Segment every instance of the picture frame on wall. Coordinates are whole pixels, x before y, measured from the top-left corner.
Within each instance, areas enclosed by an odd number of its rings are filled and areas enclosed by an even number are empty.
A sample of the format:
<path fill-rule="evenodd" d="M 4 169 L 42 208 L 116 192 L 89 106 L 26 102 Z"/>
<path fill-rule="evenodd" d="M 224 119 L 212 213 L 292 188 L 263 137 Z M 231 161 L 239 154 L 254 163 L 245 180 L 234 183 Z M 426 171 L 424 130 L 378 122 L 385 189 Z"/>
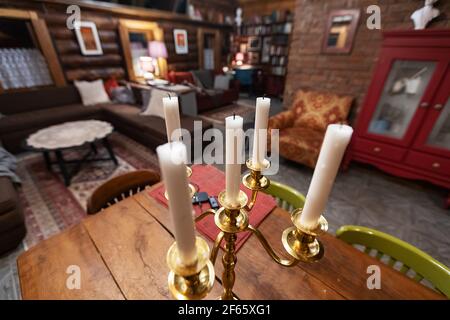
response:
<path fill-rule="evenodd" d="M 175 46 L 175 50 L 176 54 L 188 54 L 188 40 L 187 31 L 183 29 L 174 29 L 173 32 Z"/>
<path fill-rule="evenodd" d="M 360 16 L 360 9 L 349 9 L 347 10 L 334 10 L 329 13 L 325 30 L 325 35 L 322 46 L 322 53 L 348 54 L 351 52 Z"/>
<path fill-rule="evenodd" d="M 103 52 L 98 32 L 95 22 L 85 21 L 75 21 L 74 28 L 77 40 L 80 47 L 80 50 L 83 55 L 102 55 Z"/>
<path fill-rule="evenodd" d="M 261 38 L 259 37 L 249 37 L 248 40 L 247 45 L 247 49 L 249 52 L 254 51 L 259 51 L 261 48 Z"/>

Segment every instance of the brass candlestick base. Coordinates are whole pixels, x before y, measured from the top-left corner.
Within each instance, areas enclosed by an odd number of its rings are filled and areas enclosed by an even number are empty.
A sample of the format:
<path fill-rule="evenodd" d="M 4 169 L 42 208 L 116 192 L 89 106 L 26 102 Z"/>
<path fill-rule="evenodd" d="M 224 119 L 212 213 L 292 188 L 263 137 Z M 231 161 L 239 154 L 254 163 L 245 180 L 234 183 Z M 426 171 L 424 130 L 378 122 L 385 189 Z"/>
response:
<path fill-rule="evenodd" d="M 237 235 L 241 232 L 251 232 L 261 244 L 271 258 L 278 264 L 285 267 L 293 267 L 301 261 L 306 262 L 315 262 L 324 255 L 324 249 L 317 237 L 328 229 L 326 218 L 320 217 L 318 226 L 311 230 L 299 225 L 302 209 L 296 209 L 292 214 L 292 219 L 294 226 L 283 231 L 282 240 L 284 247 L 291 257 L 287 260 L 277 254 L 260 231 L 249 223 L 249 213 L 256 202 L 257 194 L 270 186 L 270 180 L 263 175 L 262 171 L 270 167 L 270 163 L 266 159 L 262 166 L 255 167 L 250 159 L 246 163 L 251 172 L 243 177 L 242 183 L 252 192 L 250 201 L 245 193 L 241 190 L 234 204 L 227 199 L 226 191 L 222 191 L 218 196 L 218 200 L 221 206 L 218 210 L 208 209 L 194 220 L 198 222 L 210 215 L 214 215 L 214 221 L 220 231 L 214 243 L 210 257 L 211 262 L 206 264 L 198 262 L 195 266 L 190 267 L 187 273 L 184 268 L 179 271 L 179 264 L 173 262 L 175 258 L 169 258 L 170 252 L 169 250 L 168 261 L 172 271 L 169 277 L 169 289 L 177 299 L 197 299 L 205 296 L 214 281 L 214 274 L 213 265 L 216 261 L 222 241 L 224 244 L 224 253 L 222 257 L 223 272 L 221 277 L 223 290 L 220 300 L 232 300 L 236 299 L 232 291 L 235 281 L 235 267 L 237 262 L 236 247 Z"/>
<path fill-rule="evenodd" d="M 247 213 L 244 208 L 246 206 L 248 199 L 246 194 L 240 190 L 236 204 L 230 204 L 227 200 L 227 196 L 225 191 L 223 191 L 219 194 L 218 199 L 221 207 L 215 214 L 215 222 L 217 226 L 221 231 L 215 243 L 214 252 L 218 249 L 222 240 L 221 236 L 225 242 L 225 252 L 222 258 L 223 269 L 222 278 L 223 293 L 220 298 L 222 300 L 235 300 L 232 290 L 235 280 L 235 265 L 237 260 L 235 250 L 237 234 L 247 229 L 249 225 L 249 219 Z"/>
<path fill-rule="evenodd" d="M 171 271 L 169 272 L 168 281 L 169 290 L 174 298 L 178 300 L 196 300 L 204 298 L 211 290 L 213 286 L 215 278 L 214 266 L 209 259 L 209 253 L 210 251 L 208 245 L 204 239 L 198 237 L 196 238 L 197 260 L 192 266 L 186 266 L 181 263 L 176 241 L 170 248 L 167 255 L 167 263 Z"/>
<path fill-rule="evenodd" d="M 248 217 L 247 212 L 243 209 L 247 203 L 248 199 L 246 194 L 242 191 L 239 191 L 238 204 L 232 205 L 227 202 L 226 195 L 226 191 L 219 192 L 218 200 L 221 206 L 222 207 L 216 211 L 214 219 L 217 226 L 220 230 L 226 233 L 235 233 L 243 231 L 248 227 L 249 221 Z"/>
<path fill-rule="evenodd" d="M 246 164 L 247 168 L 250 169 L 250 173 L 245 175 L 242 180 L 243 184 L 249 189 L 253 191 L 260 191 L 266 189 L 270 184 L 270 180 L 266 177 L 262 175 L 262 170 L 267 170 L 270 166 L 270 162 L 265 159 L 262 167 L 256 167 L 253 163 L 251 159 L 247 159 Z"/>
<path fill-rule="evenodd" d="M 188 185 L 191 198 L 194 196 L 197 191 L 197 190 L 194 185 L 193 185 L 189 183 Z M 188 178 L 190 178 L 192 175 L 192 168 L 188 166 L 186 166 L 186 173 Z M 164 193 L 166 200 L 170 200 L 169 199 L 167 191 L 167 189 Z"/>
<path fill-rule="evenodd" d="M 328 225 L 326 220 L 322 215 L 319 219 L 317 227 L 310 229 L 304 227 L 299 223 L 302 212 L 301 208 L 293 210 L 291 218 L 295 226 L 285 230 L 282 235 L 282 243 L 287 252 L 293 257 L 298 260 L 306 262 L 313 262 L 321 259 L 324 253 L 323 245 L 316 239 L 319 235 L 327 231 Z"/>

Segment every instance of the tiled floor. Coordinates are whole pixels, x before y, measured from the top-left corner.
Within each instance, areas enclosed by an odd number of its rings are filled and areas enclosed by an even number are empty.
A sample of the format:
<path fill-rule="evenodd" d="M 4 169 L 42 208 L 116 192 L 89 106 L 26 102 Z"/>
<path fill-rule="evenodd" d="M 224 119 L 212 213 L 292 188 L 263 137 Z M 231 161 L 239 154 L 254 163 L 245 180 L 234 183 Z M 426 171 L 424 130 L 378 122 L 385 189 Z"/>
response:
<path fill-rule="evenodd" d="M 443 209 L 442 205 L 447 194 L 445 190 L 423 183 L 415 182 L 391 176 L 371 167 L 360 164 L 353 163 L 347 172 L 338 174 L 325 214 L 329 224 L 329 231 L 334 233 L 339 226 L 350 224 L 360 225 L 374 228 L 393 235 L 414 245 L 428 253 L 446 265 L 450 265 L 450 211 Z M 294 187 L 306 195 L 313 170 L 281 159 L 280 170 L 275 179 Z"/>

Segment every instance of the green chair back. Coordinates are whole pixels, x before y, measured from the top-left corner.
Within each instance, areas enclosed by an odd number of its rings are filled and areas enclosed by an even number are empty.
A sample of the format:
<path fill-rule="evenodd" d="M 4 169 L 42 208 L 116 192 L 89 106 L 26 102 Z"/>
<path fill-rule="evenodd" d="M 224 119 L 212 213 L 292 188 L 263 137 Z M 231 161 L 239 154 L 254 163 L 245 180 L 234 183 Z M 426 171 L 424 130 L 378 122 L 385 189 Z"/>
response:
<path fill-rule="evenodd" d="M 364 246 L 364 252 L 368 254 L 373 250 L 377 251 L 375 257 L 379 260 L 383 258 L 389 258 L 387 264 L 393 268 L 395 263 L 401 267 L 399 271 L 404 274 L 408 273 L 411 269 L 415 274 L 413 280 L 420 282 L 424 279 L 428 280 L 434 287 L 438 291 L 450 298 L 450 269 L 424 252 L 408 243 L 390 235 L 367 227 L 346 225 L 338 229 L 336 233 L 337 237 L 350 244 Z"/>
<path fill-rule="evenodd" d="M 270 182 L 270 186 L 264 191 L 265 193 L 273 196 L 277 202 L 277 205 L 282 208 L 289 212 L 295 209 L 303 207 L 305 198 L 302 194 L 293 188 L 275 181 L 271 180 Z"/>

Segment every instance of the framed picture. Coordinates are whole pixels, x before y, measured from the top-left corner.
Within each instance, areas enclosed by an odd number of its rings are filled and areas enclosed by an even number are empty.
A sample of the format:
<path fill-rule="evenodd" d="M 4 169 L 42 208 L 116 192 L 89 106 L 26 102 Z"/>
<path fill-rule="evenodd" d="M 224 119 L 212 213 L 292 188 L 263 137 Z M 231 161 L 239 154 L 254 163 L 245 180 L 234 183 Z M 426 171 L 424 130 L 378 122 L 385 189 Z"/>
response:
<path fill-rule="evenodd" d="M 347 54 L 351 52 L 352 46 L 360 15 L 360 9 L 351 9 L 349 10 L 335 10 L 330 12 L 325 30 L 325 35 L 322 47 L 322 53 L 336 53 Z"/>
<path fill-rule="evenodd" d="M 76 21 L 74 27 L 75 32 L 82 54 L 85 55 L 102 55 L 103 53 L 98 33 L 97 28 L 94 22 L 82 21 Z"/>
<path fill-rule="evenodd" d="M 263 40 L 261 58 L 261 63 L 268 63 L 270 60 L 270 51 L 271 41 L 271 37 L 264 37 Z"/>
<path fill-rule="evenodd" d="M 188 42 L 187 31 L 183 29 L 174 29 L 173 31 L 175 46 L 175 50 L 177 54 L 187 54 L 188 52 Z"/>
<path fill-rule="evenodd" d="M 261 48 L 261 38 L 259 37 L 250 37 L 249 36 L 247 45 L 247 49 L 250 53 L 250 51 L 259 51 Z"/>

